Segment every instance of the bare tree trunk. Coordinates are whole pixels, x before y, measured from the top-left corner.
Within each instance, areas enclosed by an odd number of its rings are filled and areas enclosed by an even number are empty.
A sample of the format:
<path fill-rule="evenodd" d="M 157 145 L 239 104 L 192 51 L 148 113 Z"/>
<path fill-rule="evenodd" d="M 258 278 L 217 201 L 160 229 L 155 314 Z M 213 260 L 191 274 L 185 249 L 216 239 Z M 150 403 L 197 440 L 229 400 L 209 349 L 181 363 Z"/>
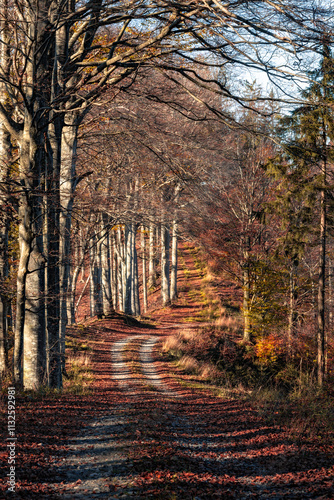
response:
<path fill-rule="evenodd" d="M 7 202 L 6 186 L 9 179 L 9 165 L 11 145 L 10 136 L 3 123 L 0 123 L 0 203 L 1 210 L 0 225 L 0 382 L 7 372 L 9 367 L 8 358 L 8 323 L 7 319 L 10 307 L 10 305 L 6 291 L 6 280 L 9 274 L 8 255 L 8 229 L 9 223 L 6 206 Z M 4 74 L 7 75 L 9 71 L 9 59 L 10 55 L 9 50 L 8 16 L 8 5 L 7 0 L 4 0 L 3 4 L 0 8 L 3 15 L 0 25 L 1 37 L 3 42 L 0 46 L 0 64 L 3 69 Z M 4 84 L 0 82 L 0 102 L 8 109 L 10 103 L 6 103 L 6 88 Z"/>
<path fill-rule="evenodd" d="M 40 237 L 33 242 L 29 258 L 26 281 L 25 306 L 25 317 L 23 335 L 24 342 L 23 369 L 23 385 L 25 389 L 37 389 L 43 382 L 46 358 L 45 347 L 45 340 L 44 299 L 43 288 L 44 277 L 43 268 L 44 260 L 40 250 L 38 242 L 41 238 Z"/>
<path fill-rule="evenodd" d="M 118 266 L 117 268 L 118 280 L 117 278 L 118 288 L 118 294 L 119 310 L 124 313 L 125 307 L 125 298 L 126 276 L 125 249 L 125 243 L 122 237 L 122 229 L 119 224 L 117 231 L 117 244 L 115 245 L 115 249 L 117 253 Z M 125 228 L 124 230 L 124 240 L 125 240 Z"/>
<path fill-rule="evenodd" d="M 1 214 L 0 223 L 0 380 L 4 377 L 8 369 L 8 337 L 7 318 L 9 310 L 9 302 L 6 291 L 6 281 L 9 272 L 8 257 L 8 219 L 6 205 L 7 197 L 3 187 L 1 188 L 0 197 Z M 8 180 L 8 171 L 9 165 L 8 163 L 10 147 L 10 138 L 3 126 L 0 123 L 0 180 L 1 186 L 5 186 Z"/>
<path fill-rule="evenodd" d="M 108 316 L 112 313 L 113 309 L 112 295 L 111 290 L 111 273 L 110 258 L 109 235 L 109 231 L 104 229 L 103 221 L 101 221 L 100 250 L 101 274 L 102 297 L 103 313 L 104 316 Z"/>
<path fill-rule="evenodd" d="M 94 292 L 94 262 L 96 257 L 95 253 L 97 252 L 93 244 L 89 251 L 89 264 L 90 274 L 89 272 L 90 280 L 90 291 L 89 289 L 90 295 L 89 293 L 90 299 L 90 317 L 94 316 L 95 309 Z"/>
<path fill-rule="evenodd" d="M 249 263 L 245 263 L 245 267 L 243 270 L 243 311 L 244 323 L 243 340 L 246 342 L 250 342 L 251 338 L 251 309 L 250 286 L 250 278 Z"/>
<path fill-rule="evenodd" d="M 45 318 L 44 295 L 45 259 L 43 255 L 43 247 L 41 199 L 38 195 L 42 188 L 40 184 L 41 176 L 40 168 L 45 164 L 43 149 L 38 147 L 38 143 L 35 139 L 35 129 L 30 115 L 26 112 L 22 137 L 20 144 L 21 159 L 20 164 L 20 173 L 21 183 L 27 187 L 21 192 L 19 214 L 20 219 L 19 234 L 20 256 L 18 273 L 16 331 L 16 342 L 17 340 L 15 363 L 15 378 L 20 382 L 21 363 L 20 356 L 22 338 L 23 340 L 23 385 L 25 389 L 36 389 L 42 384 L 45 367 Z"/>
<path fill-rule="evenodd" d="M 48 195 L 44 197 L 43 203 L 44 213 L 44 226 L 45 230 L 44 239 L 44 248 L 47 252 L 47 257 L 45 278 L 46 300 L 46 325 L 47 379 L 49 387 L 58 388 L 62 388 L 62 377 L 60 347 L 60 327 L 59 323 L 60 311 L 59 260 L 59 212 L 60 208 L 59 191 L 60 166 L 61 162 L 61 133 L 63 121 L 60 115 L 52 111 L 50 114 L 50 121 L 48 125 L 48 132 L 46 135 L 48 139 L 47 146 L 46 170 L 44 175 L 45 181 L 45 191 Z M 55 60 L 51 88 L 51 98 L 56 99 L 58 90 L 56 74 L 57 74 L 56 68 L 60 61 Z M 57 56 L 59 51 L 57 47 Z"/>
<path fill-rule="evenodd" d="M 134 277 L 133 273 L 134 269 L 133 261 L 134 257 L 133 252 L 133 225 L 128 223 L 125 227 L 125 232 L 126 270 L 126 275 L 124 295 L 125 299 L 124 312 L 130 315 L 134 314 L 134 307 L 133 284 Z"/>
<path fill-rule="evenodd" d="M 147 311 L 148 306 L 147 295 L 147 277 L 146 260 L 147 262 L 146 253 L 146 243 L 145 232 L 145 228 L 143 225 L 141 233 L 141 239 L 142 261 L 142 271 L 143 293 L 143 310 L 145 314 Z"/>
<path fill-rule="evenodd" d="M 138 290 L 139 285 L 138 280 L 138 270 L 136 244 L 136 226 L 133 222 L 125 226 L 125 265 L 126 269 L 125 288 L 123 291 L 125 300 L 124 307 L 124 313 L 131 315 L 140 315 L 139 291 Z"/>
<path fill-rule="evenodd" d="M 134 306 L 134 312 L 135 316 L 140 316 L 141 311 L 140 310 L 139 288 L 138 266 L 138 259 L 136 245 L 136 227 L 134 224 L 134 230 L 133 251 L 134 256 L 133 263 L 133 277 L 134 275 L 133 284 Z"/>
<path fill-rule="evenodd" d="M 76 181 L 75 174 L 77 139 L 77 133 L 79 121 L 77 112 L 67 113 L 62 131 L 61 144 L 61 155 L 60 178 L 59 192 L 60 202 L 59 227 L 59 237 L 60 241 L 59 248 L 59 261 L 60 305 L 60 348 L 62 369 L 65 370 L 65 339 L 67 320 L 67 301 L 68 287 L 70 272 L 70 239 L 73 199 Z"/>
<path fill-rule="evenodd" d="M 98 252 L 99 249 L 97 244 L 92 244 L 90 251 L 90 272 L 91 278 L 90 285 L 90 307 L 91 317 L 97 316 L 98 318 L 102 317 L 102 301 L 101 278 L 101 271 Z"/>
<path fill-rule="evenodd" d="M 110 248 L 112 252 L 111 261 L 111 289 L 113 305 L 115 310 L 119 309 L 118 290 L 118 259 L 116 249 L 116 234 L 114 230 L 109 234 L 110 238 Z"/>
<path fill-rule="evenodd" d="M 17 273 L 16 313 L 14 345 L 13 374 L 14 383 L 20 387 L 23 383 L 23 369 L 22 365 L 23 347 L 23 333 L 25 318 L 25 298 L 26 282 L 28 263 L 30 255 L 31 234 L 29 220 L 25 218 L 25 214 L 29 212 L 29 208 L 24 196 L 22 196 L 20 201 L 19 212 L 20 219 L 19 230 L 19 249 L 20 255 Z"/>
<path fill-rule="evenodd" d="M 85 244 L 81 241 L 81 237 L 77 240 L 76 251 L 76 265 L 73 271 L 71 279 L 71 291 L 69 301 L 70 299 L 70 311 L 69 315 L 71 324 L 75 324 L 76 320 L 76 294 L 77 284 L 79 277 L 80 272 L 84 267 L 84 263 L 86 255 L 87 247 L 87 241 Z"/>
<path fill-rule="evenodd" d="M 60 305 L 59 288 L 59 235 L 58 231 L 59 221 L 59 192 L 58 188 L 59 176 L 60 146 L 55 127 L 55 122 L 49 125 L 49 134 L 51 151 L 46 165 L 48 169 L 45 174 L 45 189 L 48 194 L 44 199 L 44 225 L 45 229 L 44 242 L 44 248 L 47 249 L 47 266 L 45 276 L 46 300 L 46 328 L 47 376 L 48 386 L 55 388 L 62 388 L 62 382 L 61 364 L 60 351 L 59 322 Z"/>
<path fill-rule="evenodd" d="M 71 283 L 70 307 L 70 324 L 75 324 L 76 322 L 75 310 L 76 290 L 79 275 L 82 265 L 81 267 L 81 262 L 76 265 L 76 266 L 73 271 L 73 273 Z"/>
<path fill-rule="evenodd" d="M 81 273 L 80 282 L 84 283 L 85 281 L 85 258 L 84 243 L 84 239 L 82 235 L 82 230 L 81 227 L 79 232 L 80 236 L 80 254 L 83 264 L 82 263 Z"/>
<path fill-rule="evenodd" d="M 7 319 L 10 308 L 9 307 L 10 304 L 8 299 L 6 287 L 6 280 L 8 277 L 9 270 L 8 259 L 8 218 L 6 212 L 6 208 L 4 208 L 0 223 L 0 380 L 4 377 L 8 369 L 8 321 Z M 4 176 L 2 174 L 8 171 L 7 166 L 3 164 L 5 157 L 1 153 L 1 145 L 4 146 L 1 135 L 1 129 L 0 131 L 0 182 L 5 183 Z M 0 205 L 5 206 L 6 198 L 5 194 L 0 193 Z"/>
<path fill-rule="evenodd" d="M 150 223 L 149 232 L 149 272 L 148 289 L 152 289 L 156 287 L 156 279 L 157 275 L 156 270 L 156 260 L 155 256 L 156 252 L 155 243 L 155 225 L 152 223 Z"/>
<path fill-rule="evenodd" d="M 161 227 L 161 284 L 162 302 L 164 307 L 170 304 L 170 269 L 169 256 L 170 236 L 169 229 L 164 223 Z"/>
<path fill-rule="evenodd" d="M 171 299 L 172 301 L 176 300 L 178 295 L 177 288 L 177 280 L 178 258 L 178 224 L 175 218 L 172 225 L 172 246 L 171 269 Z"/>

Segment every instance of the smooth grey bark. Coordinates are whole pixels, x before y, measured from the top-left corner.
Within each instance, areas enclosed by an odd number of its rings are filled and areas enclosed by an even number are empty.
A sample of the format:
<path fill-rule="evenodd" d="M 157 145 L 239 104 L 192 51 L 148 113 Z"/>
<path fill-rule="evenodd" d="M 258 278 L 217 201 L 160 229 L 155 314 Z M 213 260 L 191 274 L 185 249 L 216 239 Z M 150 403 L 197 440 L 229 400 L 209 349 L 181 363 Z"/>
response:
<path fill-rule="evenodd" d="M 111 254 L 111 289 L 113 305 L 115 310 L 119 309 L 118 292 L 118 259 L 116 249 L 116 233 L 113 229 L 109 235 L 110 246 Z"/>
<path fill-rule="evenodd" d="M 89 251 L 89 273 L 90 279 L 89 283 L 90 285 L 89 289 L 90 307 L 90 317 L 93 317 L 95 312 L 94 291 L 94 261 L 96 257 L 96 250 L 94 246 L 92 246 Z"/>
<path fill-rule="evenodd" d="M 156 266 L 156 260 L 155 229 L 155 225 L 152 223 L 150 223 L 149 230 L 149 271 L 148 288 L 153 290 L 156 286 L 157 273 Z"/>
<path fill-rule="evenodd" d="M 79 275 L 81 268 L 80 262 L 79 264 L 77 264 L 73 270 L 72 278 L 71 279 L 71 284 L 70 305 L 70 324 L 75 324 L 76 320 L 75 310 L 76 290 Z"/>
<path fill-rule="evenodd" d="M 124 313 L 130 315 L 134 314 L 133 291 L 133 278 L 134 280 L 133 271 L 133 261 L 134 257 L 133 252 L 133 241 L 134 237 L 133 232 L 133 224 L 127 224 L 125 227 L 125 246 L 126 274 L 124 296 Z"/>
<path fill-rule="evenodd" d="M 44 311 L 45 313 L 43 291 L 44 275 L 43 270 L 44 260 L 39 247 L 40 236 L 33 243 L 29 258 L 28 266 L 27 270 L 25 304 L 25 319 L 23 333 L 24 344 L 23 345 L 23 385 L 25 389 L 37 389 L 44 381 L 44 374 L 46 361 L 45 330 L 45 326 Z"/>
<path fill-rule="evenodd" d="M 125 302 L 126 292 L 125 294 L 126 286 L 126 259 L 125 236 L 125 226 L 123 230 L 119 225 L 118 234 L 118 241 L 119 255 L 118 253 L 119 261 L 119 296 L 121 308 L 120 306 L 121 313 L 125 311 Z"/>
<path fill-rule="evenodd" d="M 47 168 L 45 175 L 45 191 L 48 195 L 44 197 L 46 208 L 45 212 L 47 240 L 45 247 L 47 251 L 46 298 L 47 380 L 49 386 L 55 388 L 62 388 L 62 372 L 64 368 L 64 352 L 61 357 L 60 302 L 60 234 L 59 230 L 60 210 L 60 173 L 62 157 L 61 151 L 62 133 L 64 121 L 63 116 L 59 111 L 59 103 L 55 104 L 50 111 L 47 137 L 49 142 Z M 61 70 L 66 62 L 68 41 L 68 26 L 64 23 L 60 26 L 58 25 L 53 37 L 52 59 L 48 61 L 50 74 L 51 86 L 50 99 L 52 103 L 57 103 L 59 95 L 63 92 L 63 78 Z M 52 25 L 57 25 L 59 21 L 59 15 L 57 2 L 50 2 L 45 5 Z"/>
<path fill-rule="evenodd" d="M 19 215 L 20 219 L 19 232 L 20 255 L 17 288 L 16 337 L 18 350 L 23 338 L 23 385 L 25 389 L 37 389 L 43 381 L 45 366 L 45 318 L 44 295 L 45 259 L 43 253 L 43 243 L 41 213 L 41 200 L 37 193 L 41 191 L 40 181 L 41 177 L 40 167 L 44 165 L 42 149 L 38 147 L 38 143 L 35 139 L 35 129 L 31 117 L 26 113 L 22 138 L 20 142 L 20 174 L 21 182 L 26 188 L 21 194 L 20 198 Z M 20 353 L 14 351 L 15 370 L 17 382 L 21 382 L 19 360 L 15 355 Z"/>
<path fill-rule="evenodd" d="M 172 301 L 177 299 L 178 294 L 177 285 L 178 256 L 178 221 L 177 219 L 178 215 L 178 211 L 177 207 L 178 205 L 181 188 L 180 184 L 175 185 L 174 198 L 174 202 L 175 206 L 174 215 L 172 222 L 172 233 L 171 256 L 171 273 L 170 296 Z"/>
<path fill-rule="evenodd" d="M 164 307 L 170 304 L 170 263 L 169 259 L 170 249 L 170 234 L 169 229 L 167 225 L 163 224 L 161 227 L 161 286 L 162 302 Z"/>
<path fill-rule="evenodd" d="M 59 219 L 59 276 L 60 298 L 60 350 L 62 367 L 64 370 L 65 364 L 65 340 L 67 321 L 67 305 L 69 289 L 69 283 L 71 260 L 70 262 L 71 248 L 70 241 L 73 201 L 74 193 L 77 181 L 75 170 L 76 162 L 77 134 L 80 121 L 81 118 L 77 112 L 68 112 L 65 116 L 61 138 L 61 158 L 59 188 L 59 200 L 60 204 Z"/>
<path fill-rule="evenodd" d="M 141 311 L 140 307 L 139 290 L 139 283 L 138 262 L 138 258 L 136 246 L 135 241 L 135 235 L 134 237 L 134 245 L 133 252 L 134 250 L 133 268 L 134 266 L 133 273 L 133 277 L 134 277 L 133 281 L 134 313 L 135 316 L 140 316 Z M 136 231 L 134 231 L 134 236 L 136 233 Z"/>
<path fill-rule="evenodd" d="M 81 270 L 80 282 L 84 283 L 85 281 L 85 249 L 84 251 L 85 246 L 83 234 L 81 227 L 79 231 L 80 237 L 80 256 L 83 262 Z"/>
<path fill-rule="evenodd" d="M 14 124 L 12 130 L 20 148 L 20 178 L 21 190 L 19 200 L 19 243 L 20 253 L 17 282 L 17 298 L 14 359 L 14 381 L 19 384 L 23 381 L 24 389 L 37 389 L 43 381 L 46 355 L 44 287 L 45 277 L 45 258 L 43 254 L 43 238 L 42 203 L 40 194 L 44 188 L 41 182 L 45 175 L 45 136 L 47 132 L 48 117 L 45 111 L 47 98 L 42 89 L 46 89 L 50 85 L 48 69 L 49 64 L 48 55 L 48 50 L 42 50 L 48 23 L 47 15 L 48 7 L 46 0 L 40 0 L 38 12 L 31 10 L 26 12 L 26 18 L 28 28 L 26 40 L 31 56 L 26 59 L 25 104 L 22 127 L 15 129 Z M 35 92 L 35 84 L 38 80 L 40 87 L 40 92 Z M 21 360 L 22 354 L 22 342 L 23 344 L 23 378 Z"/>
<path fill-rule="evenodd" d="M 148 308 L 147 293 L 147 265 L 146 244 L 146 238 L 145 236 L 146 228 L 143 226 L 141 230 L 141 240 L 142 262 L 142 272 L 143 294 L 143 309 L 144 313 L 146 312 Z"/>
<path fill-rule="evenodd" d="M 176 219 L 174 219 L 172 225 L 172 245 L 171 251 L 172 249 L 171 262 L 171 276 L 170 293 L 170 297 L 172 301 L 177 299 L 178 294 L 177 287 L 177 281 L 178 259 L 178 224 Z"/>
<path fill-rule="evenodd" d="M 49 387 L 58 388 L 62 388 L 62 378 L 60 348 L 59 323 L 60 309 L 59 266 L 59 233 L 58 229 L 59 225 L 59 184 L 60 162 L 61 157 L 60 152 L 61 145 L 60 140 L 62 123 L 62 119 L 52 113 L 52 119 L 49 124 L 48 129 L 48 153 L 46 161 L 45 182 L 45 191 L 48 196 L 44 196 L 43 205 L 43 212 L 45 232 L 44 239 L 44 248 L 47 249 L 47 257 L 45 278 L 46 300 L 46 324 L 47 382 Z"/>
<path fill-rule="evenodd" d="M 102 301 L 101 278 L 101 274 L 100 261 L 98 253 L 98 246 L 94 240 L 90 250 L 90 274 L 91 278 L 90 283 L 90 311 L 91 317 L 97 316 L 98 317 L 102 317 Z"/>
<path fill-rule="evenodd" d="M 116 270 L 117 274 L 117 284 L 118 306 L 120 312 L 124 312 L 125 306 L 125 292 L 126 274 L 125 251 L 125 229 L 123 234 L 122 228 L 119 224 L 115 238 L 114 252 L 116 253 L 117 257 L 117 266 Z"/>
<path fill-rule="evenodd" d="M 138 290 L 139 286 L 138 275 L 138 266 L 136 246 L 136 230 L 137 228 L 135 223 L 125 224 L 125 263 L 126 273 L 124 295 L 124 310 L 125 314 L 134 315 L 140 315 L 139 291 Z"/>
<path fill-rule="evenodd" d="M 102 303 L 103 316 L 108 316 L 112 313 L 113 309 L 113 303 L 111 287 L 111 261 L 110 257 L 109 234 L 109 229 L 104 229 L 106 220 L 101 219 L 101 231 L 99 245 L 100 264 L 101 270 Z"/>
<path fill-rule="evenodd" d="M 59 356 L 53 356 L 53 349 L 58 350 L 57 324 L 58 320 L 57 266 L 58 258 L 58 243 L 55 230 L 57 223 L 57 205 L 59 156 L 58 119 L 51 115 L 49 101 L 55 97 L 54 67 L 57 62 L 57 56 L 54 52 L 54 33 L 50 30 L 51 10 L 49 0 L 39 0 L 33 7 L 27 4 L 24 14 L 24 25 L 27 29 L 22 47 L 25 67 L 23 88 L 24 102 L 22 125 L 14 123 L 13 119 L 8 120 L 20 149 L 20 179 L 21 189 L 19 203 L 19 243 L 20 253 L 17 284 L 17 299 L 14 358 L 14 382 L 23 384 L 26 389 L 36 389 L 45 381 L 58 387 L 61 383 L 55 366 L 59 364 Z M 41 200 L 43 194 L 52 196 L 46 203 Z M 49 220 L 46 225 L 42 220 L 47 214 Z M 21 359 L 23 349 L 23 378 Z M 48 366 L 46 366 L 46 352 L 48 352 Z"/>

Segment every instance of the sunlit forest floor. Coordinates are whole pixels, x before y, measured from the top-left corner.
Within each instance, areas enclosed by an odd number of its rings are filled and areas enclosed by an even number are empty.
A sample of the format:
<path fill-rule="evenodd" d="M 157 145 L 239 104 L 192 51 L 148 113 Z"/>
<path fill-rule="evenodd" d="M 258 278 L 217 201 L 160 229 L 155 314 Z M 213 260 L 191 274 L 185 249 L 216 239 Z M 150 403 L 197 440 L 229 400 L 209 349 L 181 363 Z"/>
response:
<path fill-rule="evenodd" d="M 204 373 L 171 360 L 164 346 L 179 335 L 190 337 L 212 320 L 200 294 L 200 284 L 204 274 L 195 264 L 192 253 L 186 249 L 183 254 L 182 274 L 180 278 L 180 295 L 177 303 L 166 309 L 159 308 L 158 291 L 147 317 L 136 320 L 120 315 L 100 320 L 88 319 L 69 329 L 67 369 L 64 393 L 44 392 L 17 395 L 16 425 L 18 440 L 16 447 L 16 498 L 79 498 L 226 499 L 258 498 L 263 499 L 334 499 L 334 469 L 332 441 L 311 433 L 295 434 L 275 416 L 275 407 L 260 407 L 248 396 L 247 391 L 228 390 L 209 382 Z M 2 418 L 1 493 L 6 496 L 6 475 L 8 471 L 6 440 L 7 436 L 6 419 Z M 233 287 L 220 289 L 233 309 Z M 2 397 L 2 413 L 4 417 L 6 400 Z"/>

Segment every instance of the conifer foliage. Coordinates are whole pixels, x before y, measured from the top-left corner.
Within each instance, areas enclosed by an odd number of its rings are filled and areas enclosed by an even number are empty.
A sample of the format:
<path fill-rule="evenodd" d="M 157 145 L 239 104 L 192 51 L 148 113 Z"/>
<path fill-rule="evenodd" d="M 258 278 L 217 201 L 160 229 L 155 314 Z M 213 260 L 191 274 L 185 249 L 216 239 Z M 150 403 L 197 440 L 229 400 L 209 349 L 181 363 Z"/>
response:
<path fill-rule="evenodd" d="M 326 281 L 328 277 L 328 269 L 329 250 L 332 245 L 331 201 L 332 196 L 334 152 L 333 148 L 334 130 L 333 106 L 334 100 L 334 80 L 333 59 L 328 45 L 324 42 L 322 50 L 322 59 L 319 68 L 311 74 L 313 82 L 303 93 L 303 97 L 308 100 L 306 105 L 296 108 L 290 116 L 282 120 L 281 126 L 284 154 L 270 164 L 270 168 L 279 181 L 276 200 L 273 204 L 280 214 L 286 226 L 283 245 L 284 250 L 290 261 L 290 320 L 289 331 L 290 337 L 295 328 L 296 312 L 293 307 L 297 297 L 295 280 L 301 258 L 305 256 L 305 251 L 314 248 L 318 254 L 317 327 L 317 341 L 318 351 L 317 360 L 319 385 L 323 385 L 326 369 L 326 349 L 329 312 L 326 308 Z"/>

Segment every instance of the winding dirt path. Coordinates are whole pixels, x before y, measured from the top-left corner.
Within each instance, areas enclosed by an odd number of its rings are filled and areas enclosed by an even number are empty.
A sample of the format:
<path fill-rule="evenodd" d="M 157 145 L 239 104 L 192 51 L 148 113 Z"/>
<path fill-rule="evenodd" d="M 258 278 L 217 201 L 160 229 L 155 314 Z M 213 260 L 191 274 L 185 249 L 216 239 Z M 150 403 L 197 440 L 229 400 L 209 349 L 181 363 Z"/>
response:
<path fill-rule="evenodd" d="M 95 371 L 97 378 L 97 396 L 104 404 L 99 416 L 84 429 L 70 444 L 70 452 L 66 460 L 53 471 L 58 481 L 53 484 L 55 498 L 76 499 L 158 499 L 162 500 L 253 499 L 267 500 L 296 499 L 334 499 L 334 472 L 333 457 L 325 447 L 321 449 L 308 443 L 298 445 L 290 440 L 285 430 L 265 424 L 256 410 L 244 402 L 218 398 L 205 391 L 196 391 L 180 383 L 171 373 L 172 367 L 159 357 L 159 341 L 182 328 L 195 328 L 196 324 L 182 323 L 182 317 L 196 312 L 196 305 L 188 301 L 186 306 L 175 307 L 157 319 L 157 326 L 152 331 L 136 325 L 119 328 L 119 323 L 105 320 L 99 323 L 98 341 L 95 347 Z M 129 360 L 129 345 L 136 360 L 136 370 Z"/>
<path fill-rule="evenodd" d="M 183 499 L 196 500 L 217 499 L 319 499 L 334 498 L 333 480 L 334 474 L 333 462 L 325 452 L 299 447 L 288 439 L 284 430 L 264 425 L 256 411 L 244 403 L 216 398 L 205 392 L 195 392 L 180 385 L 170 376 L 166 364 L 157 359 L 157 344 L 162 339 L 160 335 L 147 336 L 138 331 L 111 343 L 110 383 L 112 387 L 109 412 L 89 425 L 71 444 L 71 452 L 66 462 L 58 469 L 64 483 L 57 488 L 61 498 L 74 499 L 94 498 Z M 126 360 L 126 349 L 134 340 L 141 365 L 141 378 L 132 372 L 129 364 Z"/>

